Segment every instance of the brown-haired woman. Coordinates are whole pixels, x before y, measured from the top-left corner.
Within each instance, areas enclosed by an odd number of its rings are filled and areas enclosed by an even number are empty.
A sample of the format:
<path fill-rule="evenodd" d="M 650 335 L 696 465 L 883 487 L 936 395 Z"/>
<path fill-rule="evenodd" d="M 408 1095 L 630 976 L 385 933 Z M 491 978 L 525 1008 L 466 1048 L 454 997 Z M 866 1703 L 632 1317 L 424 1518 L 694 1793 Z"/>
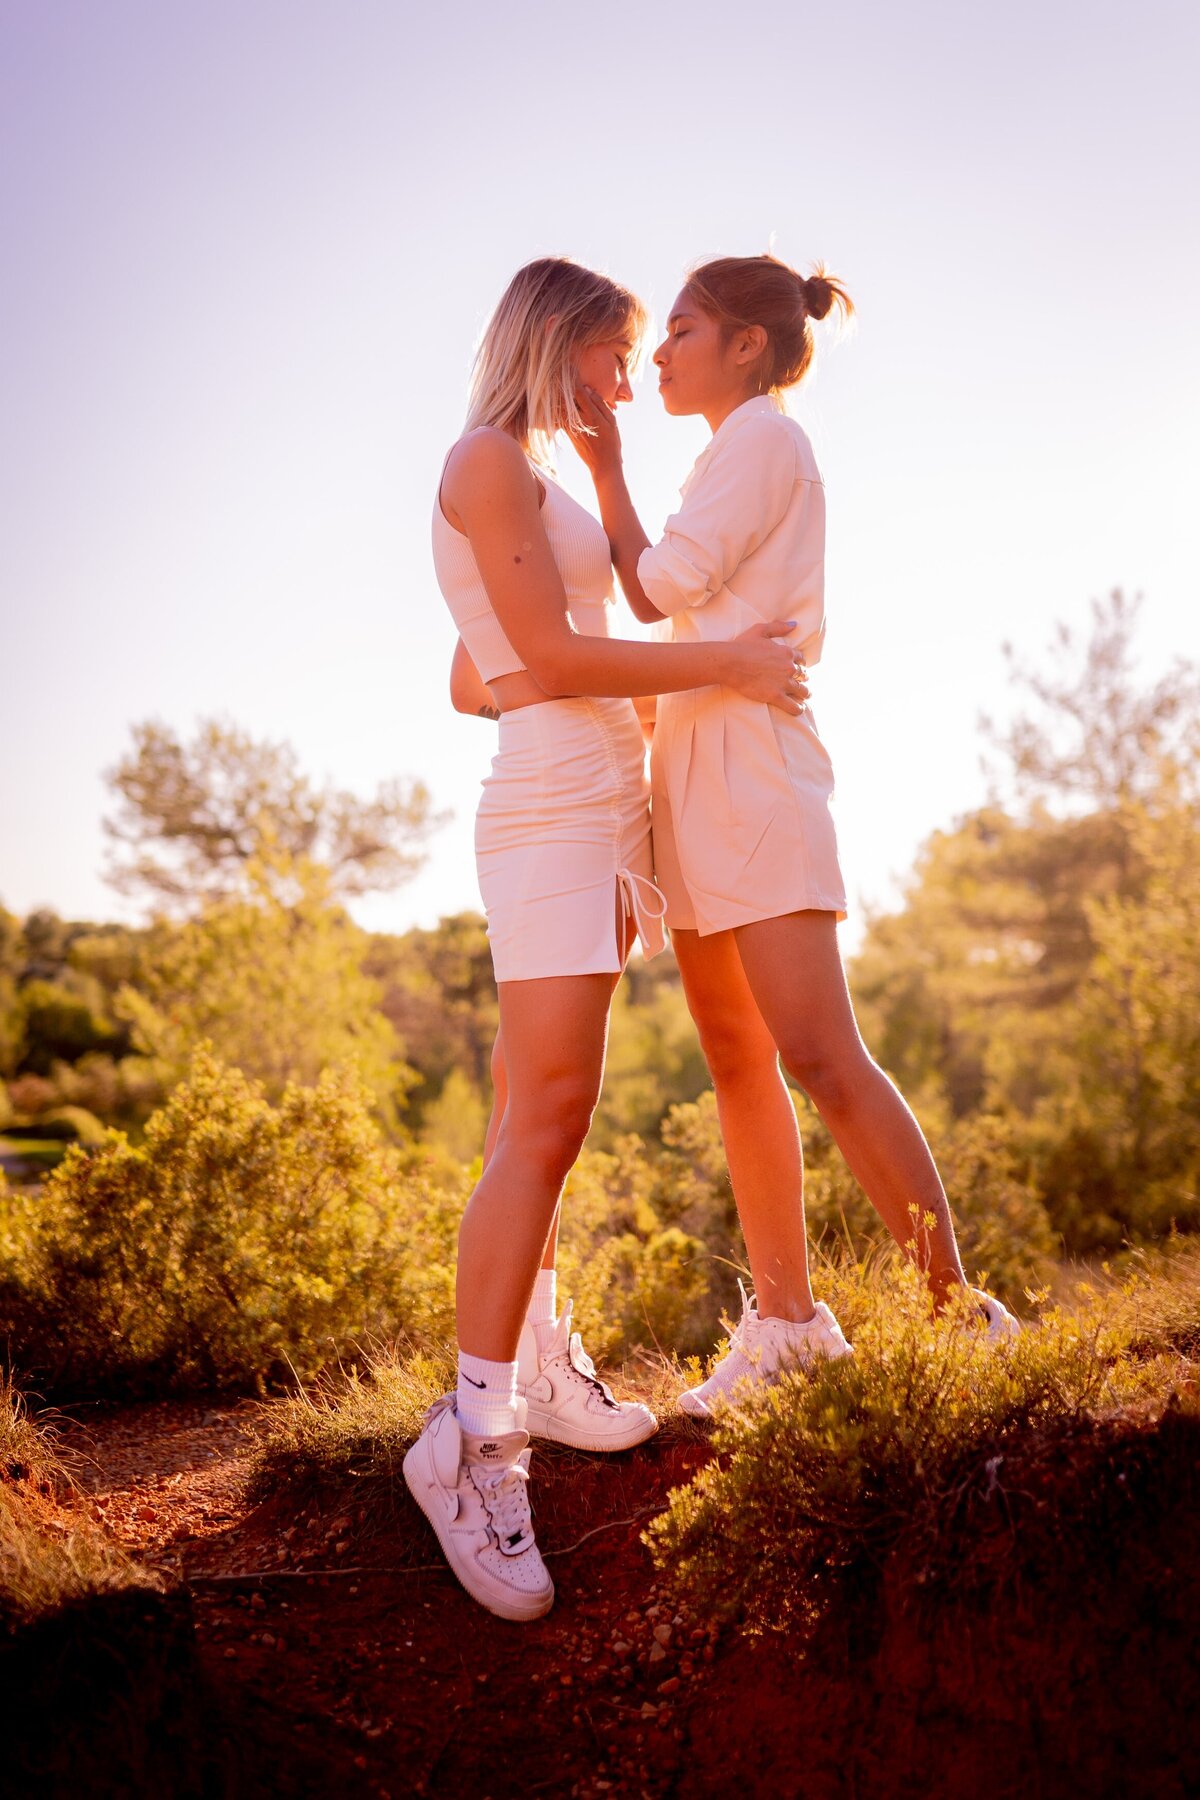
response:
<path fill-rule="evenodd" d="M 729 1166 L 756 1292 L 711 1376 L 681 1399 L 685 1410 L 703 1413 L 740 1378 L 767 1379 L 782 1362 L 848 1353 L 834 1316 L 811 1292 L 803 1211 L 801 1145 L 779 1062 L 807 1093 L 891 1234 L 921 1265 L 938 1302 L 965 1283 L 946 1195 L 921 1129 L 894 1085 L 871 1058 L 858 1031 L 835 938 L 847 904 L 831 817 L 832 769 L 809 709 L 787 718 L 717 686 L 660 698 L 652 757 L 655 868 L 688 1000 L 712 1074 Z M 655 360 L 664 407 L 674 416 L 704 415 L 714 435 L 683 486 L 681 507 L 653 547 L 641 526 L 624 482 L 616 420 L 599 395 L 587 396 L 586 428 L 572 438 L 592 473 L 618 576 L 633 610 L 644 623 L 668 620 L 676 644 L 717 643 L 786 606 L 798 622 L 793 641 L 808 666 L 820 657 L 824 633 L 824 490 L 806 433 L 784 410 L 780 396 L 802 380 L 814 356 L 812 322 L 853 308 L 842 285 L 820 269 L 806 278 L 773 256 L 713 260 L 694 269 L 673 305 Z M 998 1338 L 1019 1328 L 997 1299 L 976 1291 L 986 1330 Z"/>

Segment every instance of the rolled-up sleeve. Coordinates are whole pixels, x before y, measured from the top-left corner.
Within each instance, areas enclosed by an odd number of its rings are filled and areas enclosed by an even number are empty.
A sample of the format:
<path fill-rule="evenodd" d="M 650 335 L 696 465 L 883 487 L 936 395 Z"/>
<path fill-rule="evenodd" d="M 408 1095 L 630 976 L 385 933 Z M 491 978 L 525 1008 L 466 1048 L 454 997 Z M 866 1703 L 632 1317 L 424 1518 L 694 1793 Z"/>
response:
<path fill-rule="evenodd" d="M 785 515 L 798 474 L 795 445 L 782 420 L 762 415 L 746 421 L 714 454 L 688 487 L 680 510 L 668 518 L 661 541 L 642 552 L 637 567 L 639 582 L 652 604 L 666 616 L 701 605 L 723 589 L 741 561 L 758 547 Z"/>

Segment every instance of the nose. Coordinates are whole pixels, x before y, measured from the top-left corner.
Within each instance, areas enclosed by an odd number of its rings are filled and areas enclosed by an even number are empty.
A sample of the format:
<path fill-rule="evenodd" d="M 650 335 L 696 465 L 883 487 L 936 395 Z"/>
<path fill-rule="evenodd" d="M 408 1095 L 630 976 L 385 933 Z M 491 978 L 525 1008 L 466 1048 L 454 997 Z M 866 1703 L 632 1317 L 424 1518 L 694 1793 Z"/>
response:
<path fill-rule="evenodd" d="M 660 368 L 665 366 L 667 358 L 669 339 L 665 339 L 654 352 L 652 359 L 653 363 Z"/>
<path fill-rule="evenodd" d="M 627 374 L 622 372 L 619 381 L 616 394 L 616 400 L 623 402 L 630 402 L 633 396 L 631 384 Z"/>

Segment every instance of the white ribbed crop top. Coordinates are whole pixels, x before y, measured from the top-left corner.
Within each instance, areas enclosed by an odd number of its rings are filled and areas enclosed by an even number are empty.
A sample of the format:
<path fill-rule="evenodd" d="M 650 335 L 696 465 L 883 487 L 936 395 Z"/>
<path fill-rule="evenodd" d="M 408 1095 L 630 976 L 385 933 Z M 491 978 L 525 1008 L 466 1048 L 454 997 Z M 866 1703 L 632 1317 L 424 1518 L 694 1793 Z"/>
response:
<path fill-rule="evenodd" d="M 540 466 L 531 464 L 546 493 L 540 516 L 563 584 L 570 621 L 579 635 L 609 637 L 608 611 L 614 601 L 612 564 L 607 536 L 599 522 L 572 498 Z M 434 567 L 438 583 L 464 644 L 485 683 L 526 667 L 508 640 L 493 609 L 468 538 L 449 523 L 441 508 L 440 485 L 433 512 L 432 539 Z"/>

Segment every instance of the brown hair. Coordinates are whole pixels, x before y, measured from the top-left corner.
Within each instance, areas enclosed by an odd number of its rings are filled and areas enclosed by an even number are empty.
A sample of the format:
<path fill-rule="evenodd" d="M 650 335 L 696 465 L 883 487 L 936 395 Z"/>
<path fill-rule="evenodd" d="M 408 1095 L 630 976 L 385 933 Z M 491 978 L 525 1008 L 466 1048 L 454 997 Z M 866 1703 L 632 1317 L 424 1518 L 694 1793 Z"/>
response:
<path fill-rule="evenodd" d="M 697 266 L 689 274 L 685 289 L 700 308 L 721 326 L 723 338 L 757 324 L 767 332 L 760 392 L 788 389 L 802 380 L 812 361 L 814 345 L 811 321 L 824 319 L 836 304 L 845 318 L 855 310 L 845 288 L 819 264 L 807 278 L 771 254 L 754 257 L 723 257 Z"/>

